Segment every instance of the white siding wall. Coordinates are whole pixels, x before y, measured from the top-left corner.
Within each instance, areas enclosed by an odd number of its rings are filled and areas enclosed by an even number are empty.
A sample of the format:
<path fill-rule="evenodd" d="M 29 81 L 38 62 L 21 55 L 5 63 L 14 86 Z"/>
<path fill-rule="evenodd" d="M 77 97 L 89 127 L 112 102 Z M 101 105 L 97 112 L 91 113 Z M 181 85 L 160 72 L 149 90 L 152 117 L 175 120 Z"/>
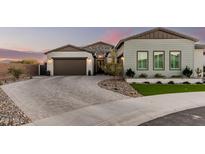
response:
<path fill-rule="evenodd" d="M 54 68 L 53 64 L 54 66 L 53 58 L 87 58 L 86 65 L 86 70 L 88 76 L 88 72 L 90 69 L 92 75 L 93 73 L 94 63 L 94 59 L 91 53 L 80 51 L 79 52 L 77 51 L 72 52 L 68 51 L 69 52 L 63 51 L 65 52 L 52 52 L 48 54 L 47 55 L 48 61 L 47 66 L 47 70 L 50 71 L 51 75 L 54 75 Z"/>
<path fill-rule="evenodd" d="M 204 60 L 203 58 L 203 63 L 205 67 L 205 55 L 203 53 Z M 205 50 L 203 51 L 204 53 L 205 51 Z"/>
<path fill-rule="evenodd" d="M 146 73 L 149 77 L 153 77 L 156 73 L 159 73 L 168 77 L 174 75 L 180 75 L 183 69 L 187 66 L 189 66 L 192 70 L 194 67 L 194 58 L 193 60 L 194 54 L 194 42 L 192 41 L 187 40 L 183 39 L 132 39 L 134 40 L 129 40 L 124 43 L 124 71 L 126 72 L 127 69 L 131 68 L 136 74 L 136 76 L 138 76 L 142 73 Z M 182 70 L 180 71 L 170 71 L 169 68 L 169 51 L 171 50 L 180 50 L 182 55 Z M 145 50 L 148 51 L 149 55 L 149 70 L 145 71 L 141 71 L 137 70 L 137 66 L 136 63 L 137 61 L 136 56 L 136 52 L 141 50 Z M 165 70 L 161 71 L 154 71 L 153 68 L 153 51 L 155 51 L 156 50 L 161 50 L 165 51 Z"/>
<path fill-rule="evenodd" d="M 194 55 L 194 73 L 196 77 L 196 73 L 195 70 L 198 68 L 202 70 L 203 71 L 204 59 L 203 52 L 205 51 L 202 49 L 195 49 Z M 202 77 L 203 75 L 203 74 L 202 72 Z"/>

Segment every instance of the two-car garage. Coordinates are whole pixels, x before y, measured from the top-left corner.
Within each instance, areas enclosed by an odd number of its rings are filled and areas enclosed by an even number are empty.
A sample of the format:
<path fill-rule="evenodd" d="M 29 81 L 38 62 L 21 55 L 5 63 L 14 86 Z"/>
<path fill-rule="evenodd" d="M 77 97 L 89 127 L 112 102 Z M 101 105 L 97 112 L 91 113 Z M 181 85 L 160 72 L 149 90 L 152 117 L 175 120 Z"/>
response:
<path fill-rule="evenodd" d="M 61 76 L 68 75 L 91 75 L 93 74 L 94 66 L 94 58 L 92 52 L 86 50 L 72 45 L 69 45 L 59 48 L 46 52 L 47 58 L 48 58 L 47 65 L 47 71 L 51 72 L 50 73 L 50 75 L 63 75 Z"/>
<path fill-rule="evenodd" d="M 86 59 L 84 58 L 57 58 L 59 59 L 54 59 L 54 75 L 86 75 Z"/>

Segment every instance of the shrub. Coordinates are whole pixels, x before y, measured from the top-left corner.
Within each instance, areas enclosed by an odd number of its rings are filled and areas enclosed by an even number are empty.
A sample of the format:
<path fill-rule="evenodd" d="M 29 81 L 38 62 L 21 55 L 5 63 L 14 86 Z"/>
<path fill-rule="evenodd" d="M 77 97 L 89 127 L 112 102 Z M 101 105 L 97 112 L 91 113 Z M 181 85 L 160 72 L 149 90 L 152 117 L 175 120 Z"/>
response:
<path fill-rule="evenodd" d="M 24 74 L 22 73 L 24 72 L 20 69 L 14 67 L 10 67 L 8 70 L 8 73 L 12 75 L 14 75 L 12 76 L 16 79 L 19 79 L 20 75 Z"/>
<path fill-rule="evenodd" d="M 157 81 L 156 84 L 162 84 L 162 82 L 161 81 Z"/>
<path fill-rule="evenodd" d="M 143 73 L 139 75 L 139 78 L 147 78 L 147 74 Z"/>
<path fill-rule="evenodd" d="M 174 81 L 169 81 L 168 84 L 175 84 Z"/>
<path fill-rule="evenodd" d="M 143 83 L 145 84 L 149 84 L 151 83 L 147 81 L 145 82 Z"/>
<path fill-rule="evenodd" d="M 186 81 L 184 82 L 182 83 L 184 84 L 191 84 L 187 81 Z"/>
<path fill-rule="evenodd" d="M 37 60 L 33 59 L 25 59 L 19 62 L 22 64 L 39 64 L 39 62 Z"/>
<path fill-rule="evenodd" d="M 153 76 L 156 78 L 163 78 L 166 77 L 162 75 L 158 73 L 157 73 Z"/>
<path fill-rule="evenodd" d="M 135 72 L 131 70 L 133 69 L 129 68 L 126 72 L 126 76 L 133 78 L 135 76 Z"/>
<path fill-rule="evenodd" d="M 197 75 L 198 78 L 202 77 L 202 70 L 199 68 L 198 67 L 195 71 Z"/>
<path fill-rule="evenodd" d="M 172 75 L 171 78 L 182 78 L 182 75 Z"/>
<path fill-rule="evenodd" d="M 122 72 L 122 65 L 118 63 L 106 63 L 102 68 L 103 70 L 106 74 L 114 76 L 114 77 L 119 76 L 120 76 L 120 75 Z"/>
<path fill-rule="evenodd" d="M 183 75 L 189 78 L 190 78 L 193 73 L 193 69 L 192 71 L 187 65 L 186 67 L 183 71 L 183 73 L 182 71 Z"/>

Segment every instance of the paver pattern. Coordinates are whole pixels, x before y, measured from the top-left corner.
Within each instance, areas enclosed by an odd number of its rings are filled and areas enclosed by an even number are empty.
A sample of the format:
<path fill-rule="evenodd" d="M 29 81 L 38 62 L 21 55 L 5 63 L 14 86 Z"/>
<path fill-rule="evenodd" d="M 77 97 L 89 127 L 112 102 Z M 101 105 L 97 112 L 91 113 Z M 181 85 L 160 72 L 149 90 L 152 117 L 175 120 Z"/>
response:
<path fill-rule="evenodd" d="M 92 105 L 111 102 L 113 101 L 125 99 L 130 98 L 114 92 L 112 92 L 101 88 L 96 84 L 100 81 L 110 77 L 104 76 L 66 76 L 68 77 L 60 76 L 54 77 L 38 77 L 31 80 L 9 84 L 2 87 L 3 89 L 9 96 L 33 121 L 45 118 L 81 108 Z"/>

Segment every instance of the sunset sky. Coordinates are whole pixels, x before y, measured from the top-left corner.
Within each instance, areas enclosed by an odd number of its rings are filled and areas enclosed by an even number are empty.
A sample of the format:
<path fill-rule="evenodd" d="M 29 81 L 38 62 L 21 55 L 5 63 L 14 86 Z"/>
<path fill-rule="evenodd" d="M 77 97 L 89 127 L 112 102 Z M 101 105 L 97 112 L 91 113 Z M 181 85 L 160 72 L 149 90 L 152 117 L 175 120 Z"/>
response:
<path fill-rule="evenodd" d="M 109 43 L 116 44 L 119 40 L 129 36 L 135 34 L 149 30 L 153 28 L 132 27 L 114 28 L 107 27 L 107 28 L 103 27 L 77 28 L 45 28 L 6 28 L 0 27 L 0 48 L 5 49 L 9 49 L 21 51 L 27 51 L 42 52 L 67 44 L 72 44 L 81 46 L 101 40 Z M 175 28 L 173 27 L 169 29 L 189 35 L 200 39 L 200 43 L 205 43 L 205 28 L 187 28 L 179 27 Z"/>

